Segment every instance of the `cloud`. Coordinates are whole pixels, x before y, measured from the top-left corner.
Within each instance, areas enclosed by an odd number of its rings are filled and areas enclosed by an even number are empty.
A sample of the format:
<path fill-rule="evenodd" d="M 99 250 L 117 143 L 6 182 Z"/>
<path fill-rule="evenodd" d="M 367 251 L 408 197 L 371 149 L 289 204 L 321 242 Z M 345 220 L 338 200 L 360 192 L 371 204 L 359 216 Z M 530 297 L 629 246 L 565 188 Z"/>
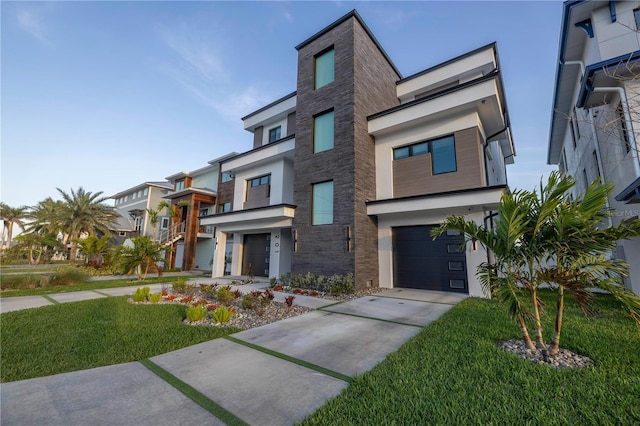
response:
<path fill-rule="evenodd" d="M 17 21 L 20 28 L 27 33 L 39 41 L 49 46 L 53 46 L 52 41 L 46 36 L 46 32 L 40 16 L 37 15 L 34 11 L 24 9 L 17 12 Z"/>
<path fill-rule="evenodd" d="M 234 80 L 230 67 L 222 58 L 230 58 L 224 54 L 227 47 L 221 42 L 222 38 L 213 34 L 196 30 L 192 22 L 188 25 L 174 26 L 170 29 L 164 28 L 160 30 L 160 38 L 173 54 L 175 59 L 166 65 L 165 70 L 170 78 L 199 101 L 227 120 L 235 122 L 241 117 L 265 104 L 269 99 L 259 93 L 264 93 L 253 86 L 241 87 Z"/>

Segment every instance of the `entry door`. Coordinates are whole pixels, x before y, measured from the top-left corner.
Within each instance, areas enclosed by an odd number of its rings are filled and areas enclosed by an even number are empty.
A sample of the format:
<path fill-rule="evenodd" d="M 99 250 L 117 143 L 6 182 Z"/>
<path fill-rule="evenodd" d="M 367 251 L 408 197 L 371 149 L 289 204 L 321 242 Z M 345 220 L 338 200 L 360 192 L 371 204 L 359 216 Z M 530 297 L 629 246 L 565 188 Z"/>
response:
<path fill-rule="evenodd" d="M 431 225 L 400 227 L 393 228 L 393 251 L 394 287 L 399 287 L 468 293 L 466 265 L 466 256 L 461 246 L 464 241 L 463 235 L 453 231 L 449 231 L 443 234 L 434 241 L 429 233 L 437 226 Z"/>
<path fill-rule="evenodd" d="M 269 275 L 270 247 L 270 234 L 248 234 L 244 236 L 244 242 L 242 274 L 245 275 L 250 275 L 250 269 L 252 270 L 254 275 L 268 277 Z"/>

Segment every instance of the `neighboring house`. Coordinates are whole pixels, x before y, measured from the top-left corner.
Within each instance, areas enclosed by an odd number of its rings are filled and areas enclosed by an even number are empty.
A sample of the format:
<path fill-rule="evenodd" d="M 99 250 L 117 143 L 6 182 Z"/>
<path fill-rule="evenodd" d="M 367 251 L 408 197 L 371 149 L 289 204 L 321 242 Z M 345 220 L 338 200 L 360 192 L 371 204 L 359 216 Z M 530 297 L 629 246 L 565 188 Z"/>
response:
<path fill-rule="evenodd" d="M 577 183 L 572 197 L 579 196 L 594 179 L 612 183 L 615 188 L 609 199 L 609 206 L 617 211 L 610 223 L 617 224 L 623 221 L 637 219 L 640 215 L 640 164 L 638 155 L 640 124 L 640 83 L 637 78 L 640 70 L 640 1 L 566 1 L 564 6 L 548 154 L 548 162 L 559 166 L 560 171 L 574 177 Z M 630 263 L 630 276 L 624 283 L 636 293 L 640 293 L 640 239 L 619 242 L 615 255 Z"/>
<path fill-rule="evenodd" d="M 173 184 L 166 182 L 146 182 L 113 195 L 110 198 L 114 199 L 114 208 L 120 214 L 120 218 L 112 230 L 119 245 L 125 240 L 136 236 L 145 235 L 157 239 L 159 232 L 168 228 L 170 222 L 167 212 L 162 212 L 158 219 L 158 223 L 154 227 L 150 222 L 147 209 L 156 209 L 158 205 L 173 188 Z"/>
<path fill-rule="evenodd" d="M 170 183 L 172 191 L 163 197 L 174 206 L 175 212 L 169 232 L 163 237 L 161 243 L 172 246 L 173 250 L 170 256 L 170 267 L 185 270 L 201 269 L 209 270 L 214 248 L 213 227 L 199 224 L 199 216 L 206 216 L 214 213 L 215 209 L 219 174 L 219 163 L 229 157 L 237 155 L 237 153 L 232 153 L 208 162 L 209 165 L 193 171 L 177 173 L 166 178 Z"/>
<path fill-rule="evenodd" d="M 490 227 L 501 195 L 507 190 L 505 165 L 513 162 L 514 152 L 496 45 L 490 44 L 408 77 L 402 76 L 356 11 L 351 12 L 298 45 L 298 90 L 244 117 L 244 128 L 254 134 L 254 150 L 221 161 L 216 213 L 201 217 L 201 224 L 215 226 L 216 245 L 213 262 L 213 276 L 251 274 L 276 278 L 286 273 L 354 274 L 357 287 L 406 287 L 451 291 L 482 295 L 481 287 L 475 275 L 477 265 L 487 260 L 487 253 L 476 244 L 460 252 L 462 237 L 451 232 L 433 242 L 429 231 L 450 214 L 458 213 Z"/>

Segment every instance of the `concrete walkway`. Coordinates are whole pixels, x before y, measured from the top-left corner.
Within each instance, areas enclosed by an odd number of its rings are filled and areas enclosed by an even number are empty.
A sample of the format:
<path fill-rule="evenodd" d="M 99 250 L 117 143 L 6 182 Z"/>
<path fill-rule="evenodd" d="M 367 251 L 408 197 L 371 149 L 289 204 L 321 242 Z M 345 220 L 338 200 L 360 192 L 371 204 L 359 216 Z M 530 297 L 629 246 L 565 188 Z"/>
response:
<path fill-rule="evenodd" d="M 223 424 L 288 425 L 303 419 L 345 388 L 353 376 L 366 372 L 466 296 L 455 294 L 403 289 L 391 289 L 369 296 L 338 304 L 327 304 L 326 300 L 296 296 L 296 304 L 315 304 L 318 309 L 309 313 L 206 342 L 141 361 L 3 384 L 0 388 L 2 413 L 0 419 L 1 425 L 128 425 Z"/>

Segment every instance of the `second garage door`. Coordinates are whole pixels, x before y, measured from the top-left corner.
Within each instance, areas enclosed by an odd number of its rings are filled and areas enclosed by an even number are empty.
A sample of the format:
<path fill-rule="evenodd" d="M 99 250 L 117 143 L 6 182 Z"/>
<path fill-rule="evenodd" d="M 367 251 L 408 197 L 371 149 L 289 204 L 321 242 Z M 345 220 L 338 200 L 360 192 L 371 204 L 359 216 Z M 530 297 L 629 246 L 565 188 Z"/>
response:
<path fill-rule="evenodd" d="M 434 241 L 430 234 L 435 225 L 397 227 L 393 228 L 393 253 L 394 287 L 411 288 L 468 293 L 466 265 L 466 256 L 461 247 L 464 240 L 462 235 L 454 231 L 449 231 Z"/>

